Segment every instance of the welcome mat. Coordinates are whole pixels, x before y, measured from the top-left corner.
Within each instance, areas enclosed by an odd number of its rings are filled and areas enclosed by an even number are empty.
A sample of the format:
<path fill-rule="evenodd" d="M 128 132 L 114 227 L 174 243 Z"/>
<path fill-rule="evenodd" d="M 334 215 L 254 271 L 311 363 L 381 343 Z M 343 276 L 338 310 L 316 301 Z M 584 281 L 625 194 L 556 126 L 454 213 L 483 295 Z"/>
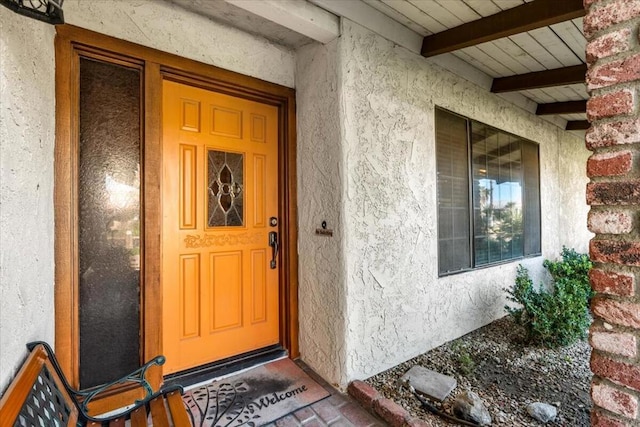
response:
<path fill-rule="evenodd" d="M 239 426 L 256 427 L 269 423 L 301 408 L 327 397 L 329 393 L 312 379 L 290 359 L 282 359 L 252 369 L 237 375 L 209 383 L 185 392 L 183 399 L 194 427 L 235 427 Z"/>

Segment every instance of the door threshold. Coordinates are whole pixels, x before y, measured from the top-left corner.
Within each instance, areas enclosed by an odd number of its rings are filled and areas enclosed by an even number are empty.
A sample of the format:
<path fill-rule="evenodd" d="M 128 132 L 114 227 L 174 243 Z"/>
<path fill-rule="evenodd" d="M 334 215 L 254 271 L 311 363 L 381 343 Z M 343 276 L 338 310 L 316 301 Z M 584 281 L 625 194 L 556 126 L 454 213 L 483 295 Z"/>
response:
<path fill-rule="evenodd" d="M 211 363 L 164 376 L 164 386 L 179 385 L 186 389 L 215 379 L 231 375 L 247 369 L 279 359 L 288 356 L 287 352 L 282 346 L 278 344 L 227 358 Z"/>

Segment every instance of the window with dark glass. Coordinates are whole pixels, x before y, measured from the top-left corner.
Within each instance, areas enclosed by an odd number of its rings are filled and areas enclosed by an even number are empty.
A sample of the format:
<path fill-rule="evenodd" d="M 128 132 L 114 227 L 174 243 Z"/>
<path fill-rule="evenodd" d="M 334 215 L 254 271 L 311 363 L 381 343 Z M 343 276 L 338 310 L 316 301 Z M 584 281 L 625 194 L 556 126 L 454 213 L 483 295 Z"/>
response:
<path fill-rule="evenodd" d="M 530 141 L 446 111 L 437 108 L 436 115 L 437 183 L 438 193 L 438 223 L 439 275 L 445 275 L 533 255 L 540 254 L 540 221 L 539 156 L 538 145 Z"/>
<path fill-rule="evenodd" d="M 79 300 L 80 388 L 88 388 L 109 382 L 138 368 L 140 364 L 141 249 L 143 245 L 141 239 L 141 112 L 142 78 L 140 70 L 87 58 L 80 58 L 78 177 L 78 206 Z"/>

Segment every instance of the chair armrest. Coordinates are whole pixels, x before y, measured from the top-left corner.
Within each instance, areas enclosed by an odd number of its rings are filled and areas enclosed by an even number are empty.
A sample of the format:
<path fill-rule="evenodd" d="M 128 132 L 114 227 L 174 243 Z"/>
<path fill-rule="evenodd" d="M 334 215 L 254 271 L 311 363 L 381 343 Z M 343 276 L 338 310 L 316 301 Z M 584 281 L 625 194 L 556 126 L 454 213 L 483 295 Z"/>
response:
<path fill-rule="evenodd" d="M 92 421 L 103 421 L 129 414 L 141 406 L 146 405 L 152 400 L 158 397 L 177 390 L 182 394 L 182 387 L 178 386 L 166 388 L 162 389 L 155 393 L 146 378 L 146 372 L 150 367 L 163 365 L 166 360 L 164 356 L 157 356 L 140 367 L 131 373 L 121 378 L 106 384 L 88 389 L 78 390 L 72 387 L 67 381 L 61 368 L 56 359 L 52 348 L 46 342 L 38 341 L 29 343 L 28 342 L 27 347 L 30 351 L 38 345 L 41 344 L 45 347 L 52 365 L 57 372 L 69 394 L 73 397 L 76 402 L 82 417 Z M 99 418 L 95 418 L 89 415 L 88 406 L 91 401 L 105 391 L 117 385 L 123 385 L 125 384 L 133 384 L 145 390 L 145 396 L 141 399 L 132 402 L 133 407 L 125 410 L 112 417 L 103 419 Z"/>
<path fill-rule="evenodd" d="M 150 414 L 150 402 L 158 398 L 161 398 L 177 390 L 181 396 L 184 392 L 183 387 L 178 385 L 174 385 L 161 389 L 155 393 L 153 393 L 140 400 L 136 400 L 134 404 L 119 412 L 103 417 L 97 416 L 99 417 L 92 416 L 87 413 L 85 409 L 80 409 L 81 417 L 88 422 L 94 422 L 102 425 L 118 418 L 122 418 L 126 420 L 131 419 L 131 414 L 141 407 L 145 407 L 146 412 Z"/>
<path fill-rule="evenodd" d="M 88 406 L 91 401 L 105 391 L 119 385 L 123 385 L 132 384 L 141 388 L 145 391 L 145 396 L 141 399 L 135 401 L 134 403 L 149 401 L 154 395 L 153 389 L 146 378 L 146 373 L 149 368 L 153 366 L 159 366 L 164 364 L 166 360 L 164 356 L 160 355 L 149 361 L 134 371 L 118 379 L 106 384 L 88 389 L 78 390 L 72 389 L 71 392 L 79 403 L 79 408 L 83 413 L 88 414 Z"/>

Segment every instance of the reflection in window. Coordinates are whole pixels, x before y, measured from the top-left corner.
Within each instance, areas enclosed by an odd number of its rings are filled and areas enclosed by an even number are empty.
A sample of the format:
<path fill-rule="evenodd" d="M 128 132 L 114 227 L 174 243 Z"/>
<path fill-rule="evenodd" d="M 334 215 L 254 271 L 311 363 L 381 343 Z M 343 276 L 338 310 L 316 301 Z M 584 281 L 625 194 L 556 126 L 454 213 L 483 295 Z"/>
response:
<path fill-rule="evenodd" d="M 243 226 L 243 155 L 241 154 L 212 150 L 208 150 L 208 227 L 223 226 Z"/>
<path fill-rule="evenodd" d="M 475 252 L 476 266 L 523 256 L 523 234 L 521 140 L 516 137 L 496 130 L 476 122 L 472 122 L 473 195 Z"/>

